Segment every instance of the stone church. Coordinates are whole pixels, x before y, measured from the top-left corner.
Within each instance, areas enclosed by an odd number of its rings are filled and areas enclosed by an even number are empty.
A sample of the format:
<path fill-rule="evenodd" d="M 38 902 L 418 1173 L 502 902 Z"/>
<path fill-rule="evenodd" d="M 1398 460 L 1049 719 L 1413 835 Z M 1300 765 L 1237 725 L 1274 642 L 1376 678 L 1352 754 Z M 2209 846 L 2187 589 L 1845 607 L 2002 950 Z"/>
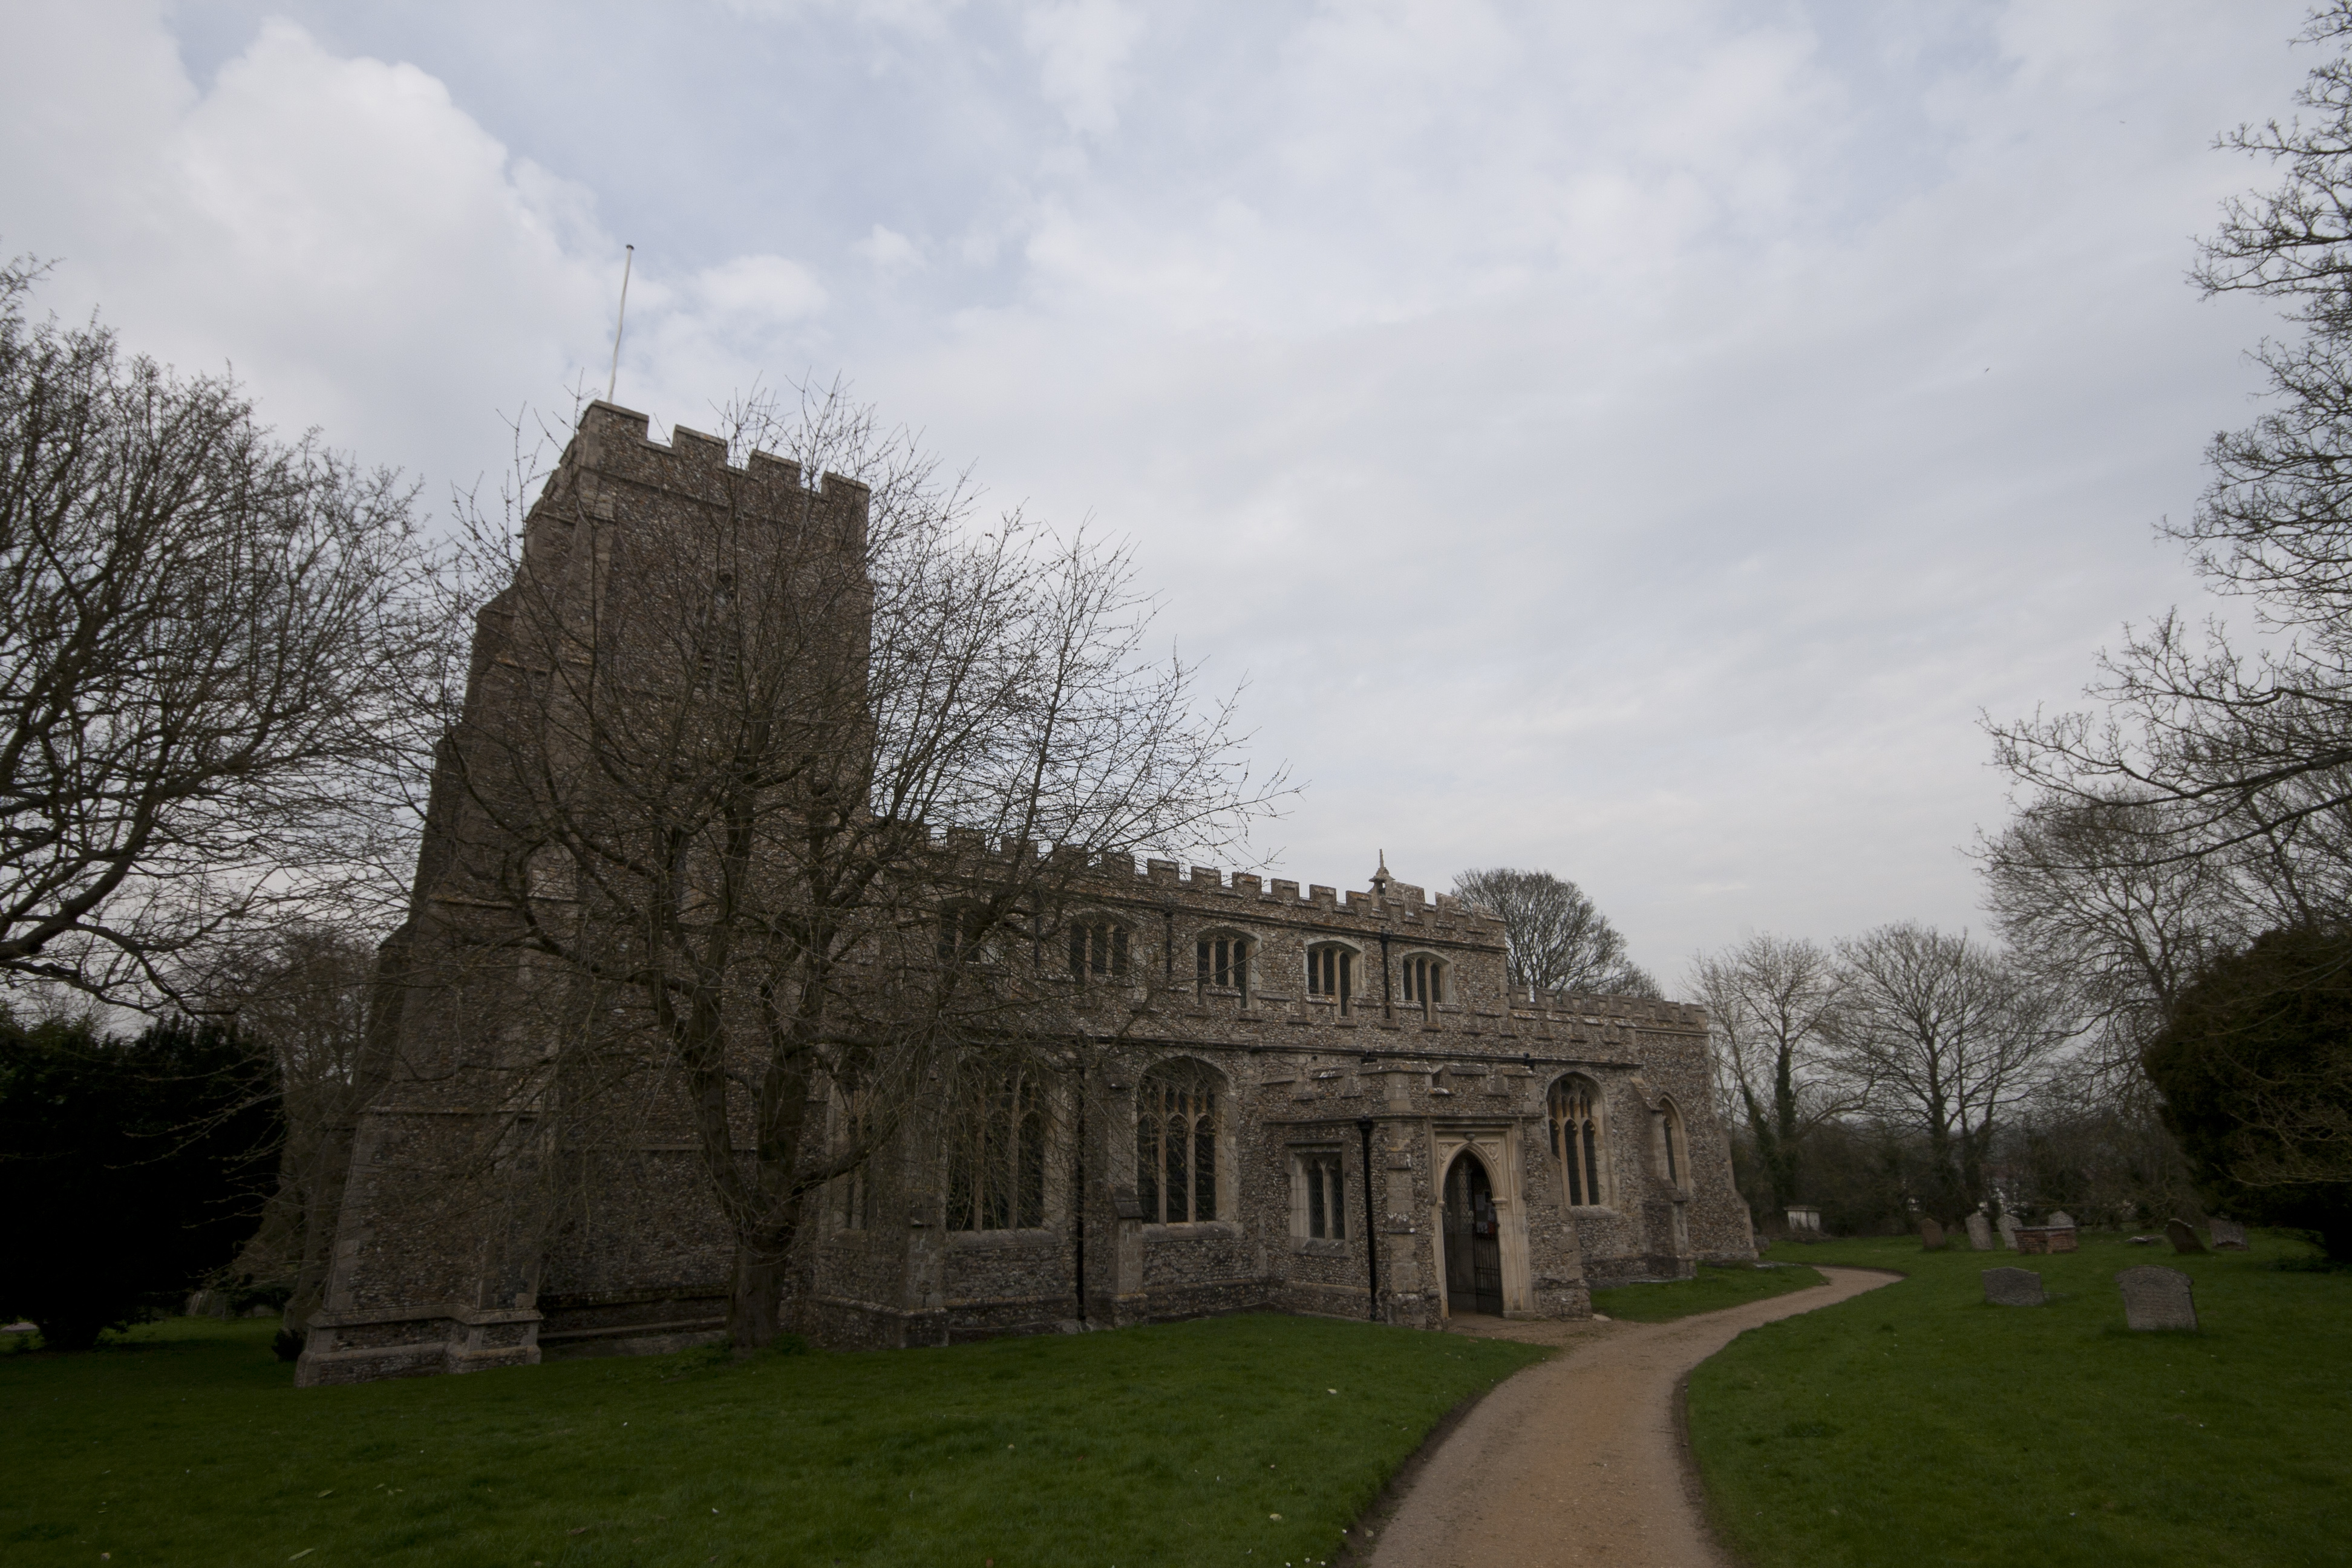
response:
<path fill-rule="evenodd" d="M 936 1107 L 807 1199 L 791 1319 L 823 1344 L 895 1348 L 1255 1310 L 1323 1314 L 1433 1329 L 1458 1313 L 1570 1319 L 1590 1314 L 1591 1289 L 1755 1256 L 1711 1092 L 1707 1019 L 1699 1008 L 1645 999 L 1508 990 L 1500 921 L 1376 869 L 1360 891 L 1116 856 L 1093 858 L 1066 889 L 1068 915 L 1045 964 L 1103 995 L 1146 994 L 1075 1084 L 1035 1071 L 975 1112 Z M 310 1385 L 674 1349 L 722 1336 L 730 1291 L 730 1233 L 658 1081 L 620 1079 L 603 1102 L 616 1108 L 557 1157 L 530 1133 L 534 1058 L 514 1048 L 510 998 L 532 984 L 525 961 L 455 984 L 410 961 L 484 901 L 479 872 L 446 847 L 460 805 L 436 787 L 407 924 L 386 944 L 376 1089 L 353 1131 L 323 1306 L 310 1317 L 297 1378 Z M 730 471 L 722 445 L 684 430 L 652 443 L 645 416 L 593 404 L 525 528 L 527 552 L 591 519 L 625 531 L 633 518 L 694 518 Z M 831 475 L 818 487 L 848 531 L 862 528 L 865 491 Z M 477 643 L 477 675 L 495 656 L 495 605 Z M 848 1113 L 837 1096 L 810 1105 L 819 1119 Z M 961 853 L 1005 853 L 966 834 Z M 469 1167 L 457 1147 L 491 1151 Z"/>

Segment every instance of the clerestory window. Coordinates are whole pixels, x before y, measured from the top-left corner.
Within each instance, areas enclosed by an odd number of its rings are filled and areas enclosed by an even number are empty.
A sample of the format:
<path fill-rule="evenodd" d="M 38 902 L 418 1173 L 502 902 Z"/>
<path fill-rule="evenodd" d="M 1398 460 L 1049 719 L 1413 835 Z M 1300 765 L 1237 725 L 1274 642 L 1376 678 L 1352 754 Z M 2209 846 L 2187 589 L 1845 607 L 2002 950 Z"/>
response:
<path fill-rule="evenodd" d="M 1428 954 L 1413 954 L 1406 957 L 1402 963 L 1402 991 L 1403 1003 L 1426 1009 L 1433 1005 L 1445 1001 L 1445 965 L 1443 960 Z"/>
<path fill-rule="evenodd" d="M 990 919 L 986 908 L 974 905 L 951 906 L 942 911 L 938 930 L 937 956 L 941 964 L 981 962 L 989 956 Z"/>
<path fill-rule="evenodd" d="M 1129 971 L 1129 933 L 1126 927 L 1115 921 L 1098 919 L 1078 921 L 1070 927 L 1068 950 L 1070 974 L 1080 979 L 1122 979 Z"/>
<path fill-rule="evenodd" d="M 1307 991 L 1309 997 L 1333 1003 L 1343 1015 L 1349 1011 L 1354 987 L 1354 952 L 1334 943 L 1309 948 L 1307 954 Z"/>
<path fill-rule="evenodd" d="M 1232 989 L 1241 993 L 1244 1005 L 1247 1005 L 1251 942 L 1245 937 L 1224 935 L 1203 935 L 1196 943 L 1196 982 L 1199 988 Z"/>

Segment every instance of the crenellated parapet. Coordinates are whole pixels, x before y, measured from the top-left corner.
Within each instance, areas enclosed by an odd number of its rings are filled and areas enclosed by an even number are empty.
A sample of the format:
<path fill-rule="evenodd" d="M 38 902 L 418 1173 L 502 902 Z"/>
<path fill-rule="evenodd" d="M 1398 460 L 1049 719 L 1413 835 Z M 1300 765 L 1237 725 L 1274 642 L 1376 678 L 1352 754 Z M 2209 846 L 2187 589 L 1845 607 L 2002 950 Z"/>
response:
<path fill-rule="evenodd" d="M 526 557 L 539 561 L 569 553 L 571 531 L 582 520 L 625 524 L 634 519 L 725 512 L 789 522 L 814 522 L 843 549 L 863 551 L 871 491 L 859 480 L 826 471 L 812 482 L 798 462 L 761 449 L 751 452 L 740 465 L 732 462 L 726 441 L 683 426 L 673 426 L 668 444 L 650 439 L 648 416 L 598 400 L 589 404 L 526 527 Z"/>

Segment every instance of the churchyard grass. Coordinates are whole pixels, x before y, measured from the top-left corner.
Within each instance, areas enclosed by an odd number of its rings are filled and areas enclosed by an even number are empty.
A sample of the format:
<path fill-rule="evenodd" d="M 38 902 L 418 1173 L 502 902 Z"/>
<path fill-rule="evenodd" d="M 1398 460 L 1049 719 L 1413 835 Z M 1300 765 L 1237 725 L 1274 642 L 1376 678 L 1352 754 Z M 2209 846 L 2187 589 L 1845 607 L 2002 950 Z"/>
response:
<path fill-rule="evenodd" d="M 1892 1563 L 2033 1563 L 2038 1567 L 2345 1563 L 2352 1507 L 2352 1274 L 2293 1267 L 2313 1258 L 2311 1247 L 2256 1233 L 2252 1252 L 2176 1257 L 2168 1246 L 2133 1247 L 2121 1236 L 2084 1232 L 2078 1253 L 2034 1256 L 1954 1249 L 1927 1254 L 1915 1237 L 1775 1247 L 1775 1259 L 1901 1270 L 1908 1278 L 1847 1302 L 1750 1331 L 1693 1373 L 1687 1400 L 1691 1438 L 1718 1530 L 1759 1568 L 1877 1568 Z M 2198 1331 L 2127 1331 L 2116 1273 L 2150 1262 L 2181 1269 L 2194 1278 Z M 1979 1273 L 2003 1265 L 2039 1270 L 2051 1300 L 2039 1308 L 1985 1305 Z"/>
<path fill-rule="evenodd" d="M 1594 1312 L 1620 1321 L 1659 1322 L 1739 1305 L 1822 1284 L 1822 1277 L 1807 1266 L 1771 1268 L 1744 1265 L 1700 1267 L 1690 1280 L 1639 1284 L 1593 1291 L 1592 1301 Z"/>
<path fill-rule="evenodd" d="M 0 1557 L 12 1566 L 232 1563 L 470 1565 L 776 1564 L 1042 1565 L 1311 1564 L 1333 1556 L 1356 1515 L 1447 1410 L 1544 1353 L 1523 1345 L 1329 1320 L 1252 1316 L 895 1352 L 765 1354 L 739 1363 L 714 1350 L 659 1358 L 578 1361 L 467 1375 L 299 1391 L 268 1348 L 276 1324 L 169 1320 L 86 1355 L 0 1354 Z"/>

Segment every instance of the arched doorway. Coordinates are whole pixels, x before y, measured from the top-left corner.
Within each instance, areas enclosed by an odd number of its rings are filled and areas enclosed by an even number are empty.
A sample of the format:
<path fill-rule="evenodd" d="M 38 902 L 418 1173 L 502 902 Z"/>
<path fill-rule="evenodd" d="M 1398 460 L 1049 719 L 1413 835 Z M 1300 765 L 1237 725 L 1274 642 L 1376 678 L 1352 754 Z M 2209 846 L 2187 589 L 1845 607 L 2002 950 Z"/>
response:
<path fill-rule="evenodd" d="M 1482 1160 L 1466 1149 L 1454 1159 L 1446 1175 L 1443 1211 L 1449 1309 L 1499 1315 L 1504 1311 L 1499 1228 L 1489 1174 Z"/>

